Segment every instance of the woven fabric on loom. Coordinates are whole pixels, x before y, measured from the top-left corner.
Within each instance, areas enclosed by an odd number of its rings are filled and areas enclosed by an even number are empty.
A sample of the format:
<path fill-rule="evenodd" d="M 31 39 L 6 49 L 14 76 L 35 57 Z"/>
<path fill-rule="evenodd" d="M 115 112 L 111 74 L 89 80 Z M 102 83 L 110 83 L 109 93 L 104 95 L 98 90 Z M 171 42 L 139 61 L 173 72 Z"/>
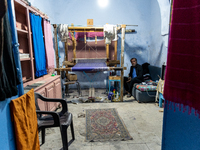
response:
<path fill-rule="evenodd" d="M 72 66 L 72 71 L 105 71 L 109 69 L 109 66 L 108 68 L 105 62 L 105 59 L 81 59 L 77 61 L 79 62 L 73 67 Z"/>
<path fill-rule="evenodd" d="M 80 38 L 84 38 L 85 34 L 86 36 L 87 37 L 94 38 L 95 36 L 100 37 L 104 37 L 104 32 L 76 32 L 75 35 L 76 40 L 79 41 Z M 70 39 L 72 39 L 71 34 L 70 32 L 69 35 Z"/>
<path fill-rule="evenodd" d="M 168 53 L 165 82 L 164 91 L 164 98 L 169 101 L 173 102 L 173 104 L 183 104 L 185 108 L 185 106 L 189 106 L 189 113 L 191 112 L 191 108 L 194 108 L 196 114 L 200 112 L 200 99 L 199 101 L 200 95 L 200 55 L 200 0 L 185 1 L 179 0 L 173 0 L 172 20 L 170 30 L 169 44 Z M 181 107 L 181 105 L 178 106 Z"/>

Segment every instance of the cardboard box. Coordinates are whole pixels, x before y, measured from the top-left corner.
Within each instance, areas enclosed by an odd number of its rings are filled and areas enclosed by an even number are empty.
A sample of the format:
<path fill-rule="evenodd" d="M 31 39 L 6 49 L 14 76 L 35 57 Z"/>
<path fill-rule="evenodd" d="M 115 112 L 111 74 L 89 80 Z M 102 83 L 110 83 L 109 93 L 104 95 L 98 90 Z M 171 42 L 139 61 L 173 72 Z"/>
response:
<path fill-rule="evenodd" d="M 69 74 L 68 73 L 67 78 L 71 81 L 77 80 L 77 75 L 75 74 Z"/>

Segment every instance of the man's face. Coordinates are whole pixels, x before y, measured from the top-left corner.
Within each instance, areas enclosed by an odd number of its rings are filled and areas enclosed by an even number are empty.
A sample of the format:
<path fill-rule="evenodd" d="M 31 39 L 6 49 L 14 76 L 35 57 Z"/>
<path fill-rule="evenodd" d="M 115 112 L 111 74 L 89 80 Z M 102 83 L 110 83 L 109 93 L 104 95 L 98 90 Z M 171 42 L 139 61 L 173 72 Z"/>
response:
<path fill-rule="evenodd" d="M 132 66 L 134 66 L 135 67 L 137 63 L 138 62 L 134 59 L 132 59 L 131 62 Z"/>

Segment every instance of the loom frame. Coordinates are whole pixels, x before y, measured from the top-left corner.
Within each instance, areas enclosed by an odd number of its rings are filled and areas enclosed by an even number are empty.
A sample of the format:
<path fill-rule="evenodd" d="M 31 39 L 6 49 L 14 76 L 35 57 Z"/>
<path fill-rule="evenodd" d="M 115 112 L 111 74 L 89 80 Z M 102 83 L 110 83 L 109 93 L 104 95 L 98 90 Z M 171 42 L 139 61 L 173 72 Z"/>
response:
<path fill-rule="evenodd" d="M 123 24 L 119 26 L 118 25 L 117 30 L 121 30 L 122 37 L 121 40 L 121 58 L 120 67 L 116 67 L 117 66 L 117 62 L 115 65 L 115 67 L 111 67 L 110 66 L 108 70 L 117 70 L 121 71 L 120 75 L 121 79 L 120 100 L 122 103 L 123 101 L 123 81 L 124 81 L 123 77 L 124 73 L 124 69 L 126 69 L 126 67 L 124 67 L 124 53 L 125 35 L 126 26 L 127 25 Z M 73 32 L 103 32 L 104 28 L 105 27 L 98 27 L 88 26 L 76 27 L 72 24 L 69 28 L 68 26 L 68 31 L 71 33 L 73 46 L 73 59 L 76 59 L 76 40 L 74 36 Z M 54 30 L 54 38 L 56 54 L 56 60 L 57 68 L 55 68 L 55 72 L 56 70 L 58 75 L 60 74 L 60 71 L 66 71 L 66 73 L 67 75 L 69 70 L 70 72 L 72 69 L 71 67 L 63 68 L 59 68 L 59 62 L 58 49 L 57 32 L 57 24 L 53 24 Z M 117 61 L 117 40 L 113 42 L 115 42 L 114 53 L 114 60 Z M 109 44 L 106 44 L 106 57 L 109 63 Z M 66 41 L 65 44 L 65 54 L 68 54 L 68 45 Z M 65 55 L 65 61 L 68 61 L 68 55 Z M 107 65 L 109 64 L 108 62 Z"/>

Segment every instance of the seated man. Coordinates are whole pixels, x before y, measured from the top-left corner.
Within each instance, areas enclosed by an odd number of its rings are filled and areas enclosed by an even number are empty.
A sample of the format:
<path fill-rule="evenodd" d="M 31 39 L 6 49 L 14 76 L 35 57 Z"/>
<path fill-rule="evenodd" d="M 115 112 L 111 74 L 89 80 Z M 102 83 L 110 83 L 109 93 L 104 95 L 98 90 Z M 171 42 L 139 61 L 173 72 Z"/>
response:
<path fill-rule="evenodd" d="M 137 83 L 141 83 L 143 80 L 143 70 L 141 65 L 137 64 L 137 59 L 135 58 L 131 58 L 130 63 L 131 61 L 132 67 L 131 65 L 130 70 L 129 77 L 124 77 L 124 87 L 127 93 L 128 93 L 127 97 L 131 97 L 132 89 L 134 84 Z"/>

